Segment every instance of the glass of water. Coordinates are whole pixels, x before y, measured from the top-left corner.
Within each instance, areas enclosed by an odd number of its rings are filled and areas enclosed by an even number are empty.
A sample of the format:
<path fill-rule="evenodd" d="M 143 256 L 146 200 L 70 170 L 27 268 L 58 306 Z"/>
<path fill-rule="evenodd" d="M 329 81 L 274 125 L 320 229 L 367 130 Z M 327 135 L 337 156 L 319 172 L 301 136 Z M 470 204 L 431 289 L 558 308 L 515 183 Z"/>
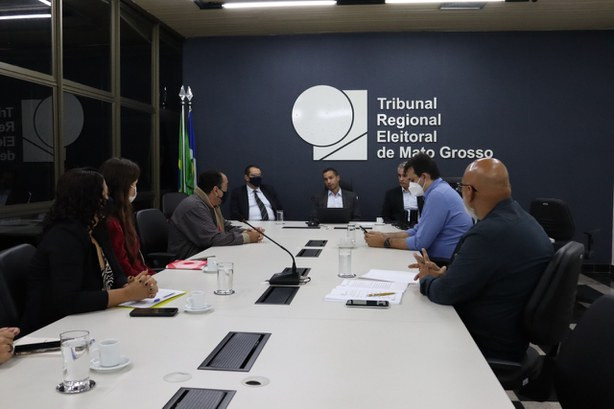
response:
<path fill-rule="evenodd" d="M 233 282 L 234 264 L 231 262 L 218 262 L 218 272 L 217 276 L 218 288 L 214 292 L 214 294 L 219 295 L 229 295 L 234 294 L 233 286 Z"/>
<path fill-rule="evenodd" d="M 342 278 L 352 278 L 356 276 L 356 275 L 352 273 L 351 263 L 352 249 L 348 248 L 340 247 L 339 250 L 339 257 L 338 276 Z"/>
<path fill-rule="evenodd" d="M 356 243 L 355 230 L 356 232 L 356 225 L 352 223 L 351 223 L 347 225 L 347 230 L 346 235 L 348 243 L 350 243 L 352 247 L 355 247 Z"/>
<path fill-rule="evenodd" d="M 90 355 L 89 350 L 91 342 L 89 335 L 89 331 L 83 330 L 75 330 L 61 333 L 60 336 L 61 349 L 63 361 L 63 382 L 55 388 L 61 392 L 71 394 L 88 391 L 95 386 L 95 382 L 89 378 L 90 370 Z"/>
<path fill-rule="evenodd" d="M 282 210 L 277 210 L 276 213 L 276 224 L 284 224 L 284 211 Z"/>

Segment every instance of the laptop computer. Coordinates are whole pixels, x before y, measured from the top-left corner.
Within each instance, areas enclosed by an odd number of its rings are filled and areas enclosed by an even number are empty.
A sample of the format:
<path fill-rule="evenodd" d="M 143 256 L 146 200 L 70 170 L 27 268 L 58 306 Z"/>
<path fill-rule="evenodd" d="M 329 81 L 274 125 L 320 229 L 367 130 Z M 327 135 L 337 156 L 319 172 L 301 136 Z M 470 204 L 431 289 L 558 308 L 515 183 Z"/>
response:
<path fill-rule="evenodd" d="M 351 208 L 325 208 L 317 208 L 317 218 L 320 223 L 332 223 L 330 224 L 339 223 L 348 223 L 351 219 Z"/>

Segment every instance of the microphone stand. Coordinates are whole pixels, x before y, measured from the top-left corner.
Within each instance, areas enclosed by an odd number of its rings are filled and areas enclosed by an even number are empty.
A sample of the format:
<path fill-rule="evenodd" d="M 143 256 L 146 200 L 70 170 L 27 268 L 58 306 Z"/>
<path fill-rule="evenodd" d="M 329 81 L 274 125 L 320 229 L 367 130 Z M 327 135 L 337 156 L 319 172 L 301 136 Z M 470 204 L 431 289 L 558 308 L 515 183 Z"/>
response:
<path fill-rule="evenodd" d="M 253 229 L 261 232 L 261 234 L 290 255 L 292 259 L 292 268 L 285 268 L 282 272 L 273 274 L 269 280 L 268 279 L 270 285 L 279 285 L 281 286 L 298 285 L 306 282 L 303 276 L 307 274 L 310 269 L 308 268 L 297 268 L 296 265 L 295 258 L 291 252 L 286 248 L 278 243 L 263 232 L 259 230 L 244 219 L 240 221 Z"/>

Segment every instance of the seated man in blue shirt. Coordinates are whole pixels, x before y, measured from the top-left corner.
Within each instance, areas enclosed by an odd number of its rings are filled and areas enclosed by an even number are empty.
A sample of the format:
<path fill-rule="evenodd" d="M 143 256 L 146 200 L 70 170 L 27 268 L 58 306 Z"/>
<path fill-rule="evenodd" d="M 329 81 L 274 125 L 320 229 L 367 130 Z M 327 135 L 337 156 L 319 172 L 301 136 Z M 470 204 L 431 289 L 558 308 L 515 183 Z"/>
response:
<path fill-rule="evenodd" d="M 410 181 L 409 190 L 415 196 L 424 196 L 424 204 L 418 224 L 404 232 L 387 233 L 371 232 L 365 234 L 365 239 L 370 247 L 380 247 L 416 250 L 425 248 L 433 258 L 444 260 L 450 259 L 457 244 L 462 235 L 472 226 L 472 220 L 465 210 L 460 196 L 444 181 L 440 177 L 438 168 L 434 160 L 427 155 L 422 153 L 415 156 L 406 163 L 405 168 L 406 176 Z"/>
<path fill-rule="evenodd" d="M 464 235 L 455 250 L 452 262 L 446 267 L 441 268 L 430 260 L 426 251 L 416 257 L 417 263 L 408 267 L 419 267 L 420 291 L 436 304 L 453 305 L 485 357 L 521 361 L 529 344 L 522 325 L 524 307 L 539 279 L 553 255 L 553 247 L 542 227 L 511 198 L 511 188 L 507 171 L 503 163 L 495 159 L 479 159 L 468 166 L 459 187 L 462 191 L 463 200 L 468 210 L 479 222 Z"/>

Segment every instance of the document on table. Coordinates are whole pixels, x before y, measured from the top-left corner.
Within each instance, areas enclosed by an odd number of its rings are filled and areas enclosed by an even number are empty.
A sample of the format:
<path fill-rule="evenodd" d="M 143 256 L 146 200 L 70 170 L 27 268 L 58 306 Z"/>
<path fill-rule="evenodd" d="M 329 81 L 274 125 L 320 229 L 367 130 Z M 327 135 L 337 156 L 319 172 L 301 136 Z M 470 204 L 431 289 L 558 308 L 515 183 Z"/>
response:
<path fill-rule="evenodd" d="M 150 308 L 178 296 L 182 295 L 186 292 L 182 290 L 163 289 L 159 289 L 155 297 L 153 298 L 146 298 L 142 300 L 138 301 L 132 301 L 121 303 L 120 306 L 134 308 Z"/>
<path fill-rule="evenodd" d="M 413 279 L 418 273 L 418 268 L 413 268 L 406 271 L 383 270 L 373 269 L 369 270 L 368 272 L 358 278 L 372 280 L 378 280 L 388 282 L 396 282 L 410 284 L 417 284 L 420 282 Z"/>
<path fill-rule="evenodd" d="M 333 289 L 325 297 L 325 301 L 345 301 L 350 299 L 361 300 L 386 300 L 393 304 L 400 304 L 403 294 L 407 287 L 407 283 L 364 280 L 350 280 L 346 279 L 339 285 Z M 387 294 L 385 295 L 375 295 L 377 294 Z"/>

